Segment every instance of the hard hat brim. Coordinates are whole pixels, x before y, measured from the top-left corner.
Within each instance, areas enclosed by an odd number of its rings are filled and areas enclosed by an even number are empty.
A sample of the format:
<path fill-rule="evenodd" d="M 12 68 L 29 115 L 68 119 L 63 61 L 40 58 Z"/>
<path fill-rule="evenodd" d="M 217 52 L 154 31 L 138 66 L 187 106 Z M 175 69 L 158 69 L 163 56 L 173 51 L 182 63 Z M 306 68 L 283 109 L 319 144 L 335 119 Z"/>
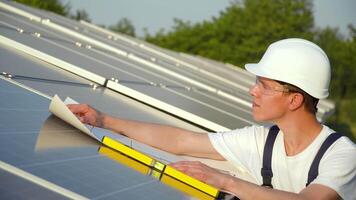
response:
<path fill-rule="evenodd" d="M 268 74 L 264 71 L 263 71 L 261 66 L 258 65 L 260 64 L 252 63 L 247 63 L 249 64 L 245 64 L 245 69 L 251 73 L 257 76 L 267 78 L 274 79 L 274 77 L 270 77 L 272 76 Z"/>

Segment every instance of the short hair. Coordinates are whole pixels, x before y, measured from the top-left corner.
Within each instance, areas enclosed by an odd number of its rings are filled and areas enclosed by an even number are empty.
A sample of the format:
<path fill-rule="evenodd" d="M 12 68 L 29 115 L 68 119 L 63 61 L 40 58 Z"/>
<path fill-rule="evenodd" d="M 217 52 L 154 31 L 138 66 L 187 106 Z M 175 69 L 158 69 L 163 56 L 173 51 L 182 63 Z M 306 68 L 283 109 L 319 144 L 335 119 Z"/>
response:
<path fill-rule="evenodd" d="M 316 98 L 307 93 L 303 90 L 298 87 L 291 84 L 280 81 L 276 81 L 279 83 L 284 87 L 286 91 L 284 92 L 293 93 L 298 93 L 302 94 L 303 98 L 303 102 L 304 106 L 308 112 L 313 113 L 311 114 L 316 114 L 317 110 L 317 105 L 319 101 L 320 100 Z"/>

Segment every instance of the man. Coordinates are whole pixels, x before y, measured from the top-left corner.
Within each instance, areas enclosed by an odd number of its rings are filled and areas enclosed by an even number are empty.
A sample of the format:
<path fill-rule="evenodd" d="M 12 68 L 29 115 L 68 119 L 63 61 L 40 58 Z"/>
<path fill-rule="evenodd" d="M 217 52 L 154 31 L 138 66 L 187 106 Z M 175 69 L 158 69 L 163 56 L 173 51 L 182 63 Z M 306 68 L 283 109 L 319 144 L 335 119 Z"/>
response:
<path fill-rule="evenodd" d="M 327 150 L 321 159 L 317 177 L 307 186 L 308 171 L 319 149 L 328 136 L 335 131 L 318 122 L 315 114 L 318 99 L 327 98 L 330 78 L 330 66 L 326 54 L 315 44 L 303 39 L 285 39 L 274 43 L 270 45 L 260 62 L 256 64 L 246 64 L 246 69 L 257 76 L 256 84 L 249 90 L 253 100 L 252 112 L 255 121 L 268 121 L 277 125 L 280 130 L 276 137 L 272 154 L 270 158 L 273 175 L 270 185 L 275 189 L 261 186 L 263 179 L 261 175 L 265 143 L 270 127 L 258 126 L 253 126 L 222 133 L 201 134 L 173 127 L 139 122 L 115 118 L 95 110 L 87 105 L 69 105 L 70 110 L 79 117 L 82 122 L 112 130 L 131 138 L 172 153 L 221 160 L 227 160 L 235 164 L 243 165 L 255 179 L 258 184 L 250 183 L 220 172 L 199 162 L 185 161 L 175 163 L 171 166 L 220 189 L 231 192 L 242 199 L 356 199 L 355 191 L 356 187 L 356 149 L 355 144 L 345 137 L 338 138 Z"/>

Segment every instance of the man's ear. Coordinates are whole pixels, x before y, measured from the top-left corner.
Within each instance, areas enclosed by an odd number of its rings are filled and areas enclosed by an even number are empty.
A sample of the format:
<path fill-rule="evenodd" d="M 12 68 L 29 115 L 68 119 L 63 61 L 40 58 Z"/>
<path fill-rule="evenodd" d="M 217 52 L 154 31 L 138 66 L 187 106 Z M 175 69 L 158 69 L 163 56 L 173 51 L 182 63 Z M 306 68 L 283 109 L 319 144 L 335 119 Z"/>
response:
<path fill-rule="evenodd" d="M 303 106 L 304 100 L 304 96 L 302 94 L 298 93 L 292 93 L 290 94 L 289 103 L 289 109 L 292 110 L 296 110 Z"/>

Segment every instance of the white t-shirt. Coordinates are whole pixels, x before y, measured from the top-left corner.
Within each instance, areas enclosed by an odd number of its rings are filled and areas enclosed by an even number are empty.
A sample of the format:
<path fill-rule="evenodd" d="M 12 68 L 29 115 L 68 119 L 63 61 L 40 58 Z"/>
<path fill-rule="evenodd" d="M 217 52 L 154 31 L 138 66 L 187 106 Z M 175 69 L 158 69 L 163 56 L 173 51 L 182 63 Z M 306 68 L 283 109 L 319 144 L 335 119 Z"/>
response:
<path fill-rule="evenodd" d="M 252 126 L 227 132 L 209 133 L 210 140 L 215 149 L 227 160 L 236 166 L 241 167 L 249 172 L 251 176 L 255 179 L 255 183 L 261 185 L 262 181 L 261 171 L 264 145 L 269 131 L 269 127 L 259 126 Z M 273 173 L 272 184 L 275 189 L 298 193 L 306 186 L 309 169 L 314 158 L 324 140 L 334 131 L 326 126 L 323 126 L 321 133 L 316 138 L 305 150 L 294 156 L 287 156 L 285 150 L 282 131 L 278 133 L 274 146 L 272 156 L 272 169 Z M 344 199 L 356 199 L 356 145 L 346 137 L 341 137 L 336 142 L 331 145 L 322 158 L 319 165 L 319 175 L 311 184 L 315 183 L 324 185 L 333 189 Z"/>

